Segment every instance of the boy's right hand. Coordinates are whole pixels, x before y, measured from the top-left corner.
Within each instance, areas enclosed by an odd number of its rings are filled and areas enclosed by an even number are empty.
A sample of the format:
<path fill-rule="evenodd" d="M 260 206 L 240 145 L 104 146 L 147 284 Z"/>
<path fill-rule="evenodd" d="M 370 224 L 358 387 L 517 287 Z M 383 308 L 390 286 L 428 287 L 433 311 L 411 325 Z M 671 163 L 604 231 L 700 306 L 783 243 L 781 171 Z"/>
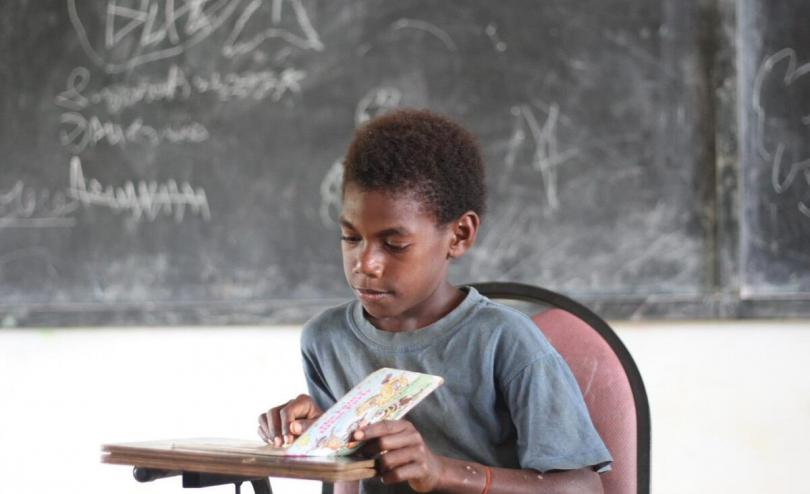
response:
<path fill-rule="evenodd" d="M 258 434 L 267 443 L 277 447 L 291 444 L 294 439 L 305 431 L 323 412 L 308 395 L 302 394 L 296 398 L 276 407 L 272 408 L 259 416 L 259 423 Z"/>

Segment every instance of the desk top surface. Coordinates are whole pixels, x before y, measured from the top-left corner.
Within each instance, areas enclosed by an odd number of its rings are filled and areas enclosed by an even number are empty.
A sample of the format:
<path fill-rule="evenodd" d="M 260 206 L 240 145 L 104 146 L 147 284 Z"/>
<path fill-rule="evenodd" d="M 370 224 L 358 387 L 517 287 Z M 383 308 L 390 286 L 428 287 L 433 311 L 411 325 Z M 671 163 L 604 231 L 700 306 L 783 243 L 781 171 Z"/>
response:
<path fill-rule="evenodd" d="M 129 465 L 145 468 L 245 476 L 250 477 L 286 477 L 319 480 L 333 482 L 366 479 L 376 475 L 373 459 L 353 457 L 316 457 L 282 456 L 267 454 L 263 443 L 234 439 L 210 438 L 181 439 L 107 444 L 102 446 L 102 463 Z"/>

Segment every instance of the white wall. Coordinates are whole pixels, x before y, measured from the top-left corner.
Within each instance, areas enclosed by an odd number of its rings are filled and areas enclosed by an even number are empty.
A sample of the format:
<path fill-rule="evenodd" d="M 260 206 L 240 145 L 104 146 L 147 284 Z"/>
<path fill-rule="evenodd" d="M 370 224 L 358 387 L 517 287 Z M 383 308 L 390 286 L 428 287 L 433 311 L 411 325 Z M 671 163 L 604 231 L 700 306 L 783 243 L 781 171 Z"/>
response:
<path fill-rule="evenodd" d="M 778 322 L 774 321 L 673 324 L 615 324 L 642 371 L 651 403 L 653 430 L 653 491 L 657 493 L 810 493 L 805 471 L 810 454 L 810 321 Z"/>
<path fill-rule="evenodd" d="M 257 413 L 304 390 L 297 346 L 299 328 L 272 328 L 0 330 L 0 491 L 19 494 L 53 491 L 63 494 L 150 494 L 183 492 L 176 477 L 142 485 L 133 480 L 130 468 L 99 463 L 101 443 L 178 437 L 211 436 L 254 438 Z M 653 492 L 662 494 L 716 492 L 754 493 L 769 492 L 810 492 L 803 474 L 810 451 L 810 327 L 807 322 L 691 322 L 687 323 L 614 323 L 642 370 L 650 397 L 653 419 Z M 320 492 L 316 482 L 273 481 L 275 493 Z M 216 487 L 200 492 L 231 493 L 233 487 Z"/>

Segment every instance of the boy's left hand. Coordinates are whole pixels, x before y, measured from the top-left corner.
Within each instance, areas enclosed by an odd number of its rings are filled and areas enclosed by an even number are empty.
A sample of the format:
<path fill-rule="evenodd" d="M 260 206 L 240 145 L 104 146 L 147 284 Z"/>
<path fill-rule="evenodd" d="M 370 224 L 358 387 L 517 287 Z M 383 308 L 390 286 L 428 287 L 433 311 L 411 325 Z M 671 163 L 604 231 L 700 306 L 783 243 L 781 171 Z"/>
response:
<path fill-rule="evenodd" d="M 407 420 L 398 420 L 394 421 L 384 421 L 369 425 L 355 432 L 354 439 L 368 441 L 361 451 L 370 456 L 380 454 L 377 464 L 378 472 L 386 484 L 407 481 L 411 488 L 419 492 L 428 492 L 436 489 L 443 474 L 444 464 L 441 457 L 434 455 L 425 443 L 419 431 Z"/>

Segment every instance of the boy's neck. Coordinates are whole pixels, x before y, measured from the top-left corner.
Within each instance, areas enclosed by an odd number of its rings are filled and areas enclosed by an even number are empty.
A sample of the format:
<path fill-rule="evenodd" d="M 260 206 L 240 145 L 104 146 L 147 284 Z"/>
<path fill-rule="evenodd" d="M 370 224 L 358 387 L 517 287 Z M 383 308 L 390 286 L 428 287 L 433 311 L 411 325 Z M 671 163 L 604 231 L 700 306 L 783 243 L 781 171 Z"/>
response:
<path fill-rule="evenodd" d="M 364 316 L 373 326 L 382 331 L 397 332 L 415 331 L 428 326 L 442 319 L 459 305 L 466 296 L 466 292 L 446 282 L 430 298 L 429 305 L 422 307 L 414 314 L 405 314 L 395 317 L 376 318 L 364 310 Z"/>

